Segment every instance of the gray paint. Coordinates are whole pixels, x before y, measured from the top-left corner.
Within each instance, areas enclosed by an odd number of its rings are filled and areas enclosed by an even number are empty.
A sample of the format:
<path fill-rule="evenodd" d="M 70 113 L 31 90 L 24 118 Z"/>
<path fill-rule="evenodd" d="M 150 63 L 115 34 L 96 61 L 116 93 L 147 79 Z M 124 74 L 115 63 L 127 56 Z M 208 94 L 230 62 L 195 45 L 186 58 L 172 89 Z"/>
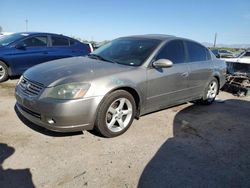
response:
<path fill-rule="evenodd" d="M 226 66 L 224 61 L 219 60 L 212 55 L 212 60 L 205 62 L 196 62 L 179 64 L 175 64 L 171 67 L 165 68 L 157 68 L 152 67 L 152 60 L 164 44 L 175 39 L 182 39 L 177 37 L 161 35 L 144 35 L 140 36 L 131 36 L 133 37 L 152 38 L 162 40 L 161 44 L 156 48 L 145 62 L 141 66 L 137 67 L 122 65 L 91 59 L 87 57 L 75 57 L 52 61 L 33 67 L 24 73 L 24 77 L 30 80 L 44 85 L 44 89 L 41 95 L 34 97 L 30 97 L 24 94 L 18 85 L 16 89 L 17 106 L 21 113 L 26 117 L 37 124 L 53 130 L 62 131 L 75 131 L 85 129 L 92 129 L 94 125 L 97 110 L 101 101 L 112 91 L 120 88 L 127 87 L 134 89 L 138 94 L 140 98 L 140 115 L 142 115 L 171 106 L 185 102 L 201 98 L 203 96 L 205 88 L 213 76 L 218 76 L 221 88 L 225 82 L 225 74 Z M 74 82 L 82 82 L 92 84 L 83 99 L 75 100 L 53 100 L 46 97 L 46 92 L 54 87 L 54 86 Z M 21 109 L 22 106 L 30 110 L 43 115 L 41 119 L 34 118 Z M 45 122 L 47 117 L 56 119 L 56 124 L 52 126 Z"/>

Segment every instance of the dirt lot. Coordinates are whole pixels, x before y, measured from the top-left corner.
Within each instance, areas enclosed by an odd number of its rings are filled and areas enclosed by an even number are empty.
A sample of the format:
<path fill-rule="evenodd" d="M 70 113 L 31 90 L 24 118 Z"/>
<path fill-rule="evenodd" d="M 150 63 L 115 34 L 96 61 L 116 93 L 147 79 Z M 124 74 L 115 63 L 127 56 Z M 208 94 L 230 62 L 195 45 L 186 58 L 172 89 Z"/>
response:
<path fill-rule="evenodd" d="M 118 138 L 107 139 L 96 136 L 89 132 L 70 134 L 60 134 L 44 130 L 24 120 L 20 120 L 14 111 L 15 99 L 13 95 L 15 81 L 9 81 L 0 85 L 0 187 L 105 187 L 109 188 L 114 187 L 213 187 L 250 187 L 250 98 L 237 98 L 230 94 L 222 92 L 219 96 L 224 102 L 217 102 L 209 106 L 196 105 L 189 103 L 145 116 L 134 122 L 128 132 Z"/>

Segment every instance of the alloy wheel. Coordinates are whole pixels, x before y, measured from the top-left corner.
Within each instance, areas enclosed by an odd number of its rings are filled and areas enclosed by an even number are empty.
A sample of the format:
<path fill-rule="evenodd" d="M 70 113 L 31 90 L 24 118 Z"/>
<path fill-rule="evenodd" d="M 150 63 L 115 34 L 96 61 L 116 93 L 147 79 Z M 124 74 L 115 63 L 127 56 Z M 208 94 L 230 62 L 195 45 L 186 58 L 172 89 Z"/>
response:
<path fill-rule="evenodd" d="M 1 64 L 0 66 L 0 80 L 5 76 L 6 72 L 3 66 Z"/>
<path fill-rule="evenodd" d="M 207 100 L 210 101 L 211 101 L 216 97 L 218 89 L 218 86 L 216 81 L 212 81 L 212 83 L 211 81 L 208 87 L 207 94 Z"/>
<path fill-rule="evenodd" d="M 128 99 L 124 98 L 121 98 L 117 99 L 113 102 L 112 102 L 107 111 L 106 116 L 106 124 L 109 130 L 113 132 L 119 132 L 126 128 L 128 126 L 131 119 L 132 118 L 133 110 L 131 102 Z"/>

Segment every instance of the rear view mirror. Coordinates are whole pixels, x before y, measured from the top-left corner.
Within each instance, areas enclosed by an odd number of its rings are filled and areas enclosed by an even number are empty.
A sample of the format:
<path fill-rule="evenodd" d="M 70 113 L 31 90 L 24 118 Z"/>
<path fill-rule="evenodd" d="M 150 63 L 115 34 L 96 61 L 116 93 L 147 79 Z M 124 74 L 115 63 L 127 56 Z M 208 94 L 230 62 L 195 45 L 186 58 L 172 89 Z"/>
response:
<path fill-rule="evenodd" d="M 16 49 L 25 50 L 27 46 L 25 43 L 21 42 L 16 45 Z"/>
<path fill-rule="evenodd" d="M 158 60 L 154 62 L 153 61 L 153 66 L 156 68 L 165 68 L 172 67 L 173 63 L 171 60 L 165 59 L 160 59 Z"/>

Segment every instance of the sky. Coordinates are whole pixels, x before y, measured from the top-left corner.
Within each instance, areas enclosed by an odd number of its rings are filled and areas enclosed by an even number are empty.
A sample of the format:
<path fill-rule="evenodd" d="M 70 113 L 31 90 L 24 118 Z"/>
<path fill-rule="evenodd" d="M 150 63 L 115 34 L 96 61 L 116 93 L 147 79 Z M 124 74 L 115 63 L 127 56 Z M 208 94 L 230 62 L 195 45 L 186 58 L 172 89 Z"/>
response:
<path fill-rule="evenodd" d="M 69 36 L 79 37 L 83 39 L 99 41 L 109 40 L 124 36 L 139 34 L 167 34 L 192 39 L 201 42 L 208 42 L 213 43 L 215 33 L 217 33 L 217 43 L 222 44 L 250 44 L 250 0 L 159 0 L 87 0 L 0 0 L 0 24 L 4 32 L 21 32 L 26 30 L 25 20 L 28 19 L 28 31 L 35 31 L 59 33 Z"/>

